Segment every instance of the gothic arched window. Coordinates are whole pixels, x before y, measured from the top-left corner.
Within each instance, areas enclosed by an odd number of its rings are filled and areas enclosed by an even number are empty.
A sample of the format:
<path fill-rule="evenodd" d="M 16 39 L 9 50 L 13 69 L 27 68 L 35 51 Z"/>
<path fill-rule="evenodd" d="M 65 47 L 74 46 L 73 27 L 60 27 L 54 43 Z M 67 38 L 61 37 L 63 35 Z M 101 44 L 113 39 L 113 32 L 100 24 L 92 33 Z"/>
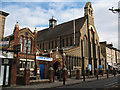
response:
<path fill-rule="evenodd" d="M 87 57 L 87 39 L 88 38 L 84 37 L 84 56 Z"/>

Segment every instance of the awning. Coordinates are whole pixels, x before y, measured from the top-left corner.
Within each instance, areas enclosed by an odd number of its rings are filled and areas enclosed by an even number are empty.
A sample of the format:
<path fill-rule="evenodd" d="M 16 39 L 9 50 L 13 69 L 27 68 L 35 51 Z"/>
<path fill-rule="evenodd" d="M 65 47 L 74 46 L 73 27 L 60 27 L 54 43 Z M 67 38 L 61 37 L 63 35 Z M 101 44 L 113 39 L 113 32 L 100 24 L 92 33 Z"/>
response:
<path fill-rule="evenodd" d="M 1 55 L 0 54 L 0 58 L 7 58 L 5 56 Z"/>
<path fill-rule="evenodd" d="M 108 65 L 112 66 L 112 63 L 108 63 Z"/>
<path fill-rule="evenodd" d="M 113 66 L 113 68 L 118 68 L 118 66 Z"/>

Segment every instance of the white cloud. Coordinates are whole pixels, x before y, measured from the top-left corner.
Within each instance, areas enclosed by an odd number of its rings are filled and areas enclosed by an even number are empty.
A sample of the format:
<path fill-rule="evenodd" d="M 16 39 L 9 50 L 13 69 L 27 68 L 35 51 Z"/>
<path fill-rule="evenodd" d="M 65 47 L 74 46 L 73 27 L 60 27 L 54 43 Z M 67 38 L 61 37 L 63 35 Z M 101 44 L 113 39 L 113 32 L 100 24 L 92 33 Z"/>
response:
<path fill-rule="evenodd" d="M 110 10 L 109 12 L 109 8 L 113 7 L 117 8 L 118 3 L 116 2 L 107 2 L 107 3 L 103 0 L 101 1 L 103 2 L 99 2 L 93 3 L 94 13 L 95 23 L 96 29 L 98 33 L 100 40 L 101 41 L 108 41 L 106 42 L 110 43 L 112 42 L 115 47 L 118 47 L 118 18 L 117 14 L 113 14 Z"/>
<path fill-rule="evenodd" d="M 71 20 L 74 18 L 78 18 L 83 16 L 84 14 L 84 10 L 83 6 L 81 9 L 79 6 L 74 6 L 79 4 L 71 3 L 76 1 L 74 0 L 68 0 L 69 2 L 70 3 L 65 3 L 64 0 L 57 0 L 60 2 L 58 3 L 50 3 L 48 4 L 49 8 L 47 9 L 42 8 L 42 6 L 35 5 L 30 8 L 28 7 L 22 7 L 18 5 L 9 5 L 2 9 L 10 13 L 10 15 L 6 18 L 5 35 L 5 36 L 8 35 L 13 32 L 14 26 L 16 21 L 18 21 L 20 26 L 20 28 L 28 27 L 33 31 L 36 25 L 37 26 L 41 26 L 42 27 L 38 27 L 37 30 L 41 30 L 41 28 L 46 28 L 48 24 L 48 20 L 53 16 L 58 19 L 58 24 Z M 111 11 L 107 10 L 112 7 L 112 6 L 116 8 L 117 8 L 118 3 L 118 0 L 109 0 L 109 3 L 108 0 L 91 0 L 93 1 L 92 4 L 94 10 L 94 14 L 95 26 L 99 36 L 100 41 L 107 41 L 110 43 L 112 42 L 116 48 L 118 45 L 118 19 L 117 14 L 113 14 Z M 78 0 L 77 3 L 83 2 L 83 1 L 84 0 Z M 39 0 L 34 0 L 34 2 L 39 2 L 43 0 L 37 1 Z M 69 8 L 63 9 L 63 8 L 65 6 Z M 54 0 L 52 0 L 53 2 L 57 2 Z M 45 1 L 48 2 L 50 1 L 50 0 Z M 85 0 L 84 3 L 85 1 L 89 1 L 89 0 Z M 27 2 L 31 2 L 33 1 L 29 1 Z M 32 9 L 31 8 L 34 8 L 34 10 Z M 36 3 L 31 3 L 34 4 Z M 4 2 L 6 1 L 7 2 L 6 0 Z M 81 2 L 78 2 L 79 1 Z M 63 3 L 60 3 L 61 2 Z M 24 6 L 24 3 L 23 4 Z"/>

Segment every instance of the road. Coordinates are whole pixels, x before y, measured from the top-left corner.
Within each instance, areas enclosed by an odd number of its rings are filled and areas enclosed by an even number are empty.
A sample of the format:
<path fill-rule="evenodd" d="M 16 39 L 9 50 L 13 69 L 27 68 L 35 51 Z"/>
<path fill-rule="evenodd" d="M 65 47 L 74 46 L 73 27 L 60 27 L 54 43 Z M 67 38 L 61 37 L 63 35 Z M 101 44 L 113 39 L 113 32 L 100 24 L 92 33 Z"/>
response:
<path fill-rule="evenodd" d="M 120 76 L 116 76 L 116 77 L 107 78 L 105 79 L 101 79 L 93 81 L 88 82 L 84 82 L 77 84 L 65 86 L 59 87 L 57 88 L 89 88 L 91 90 L 95 90 L 97 88 L 112 88 L 116 86 L 117 84 L 118 86 L 118 82 L 120 84 L 119 80 L 120 82 Z"/>

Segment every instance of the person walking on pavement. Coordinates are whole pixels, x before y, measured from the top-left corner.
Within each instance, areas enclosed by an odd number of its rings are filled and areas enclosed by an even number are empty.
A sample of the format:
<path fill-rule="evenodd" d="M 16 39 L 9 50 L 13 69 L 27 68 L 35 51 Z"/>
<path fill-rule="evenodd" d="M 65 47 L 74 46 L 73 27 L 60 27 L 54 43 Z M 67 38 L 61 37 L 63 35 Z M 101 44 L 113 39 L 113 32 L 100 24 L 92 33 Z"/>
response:
<path fill-rule="evenodd" d="M 116 74 L 116 72 L 115 67 L 113 70 L 114 78 Z"/>

